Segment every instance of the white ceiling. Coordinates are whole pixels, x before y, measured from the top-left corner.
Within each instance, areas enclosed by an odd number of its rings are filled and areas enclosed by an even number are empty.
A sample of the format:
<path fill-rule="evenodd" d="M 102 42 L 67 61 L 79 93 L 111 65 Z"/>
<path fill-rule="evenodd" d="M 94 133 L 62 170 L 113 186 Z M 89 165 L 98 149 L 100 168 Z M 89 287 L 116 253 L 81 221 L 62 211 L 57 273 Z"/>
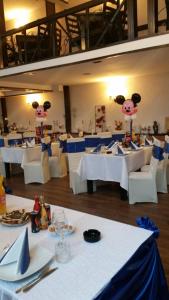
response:
<path fill-rule="evenodd" d="M 60 67 L 56 67 L 48 69 L 30 72 L 3 78 L 0 78 L 0 86 L 3 86 L 3 81 L 8 82 L 8 87 L 16 85 L 17 87 L 28 88 L 30 89 L 35 83 L 40 86 L 50 86 L 53 88 L 59 85 L 73 85 L 90 83 L 103 81 L 106 77 L 121 76 L 144 76 L 150 74 L 158 74 L 165 73 L 169 72 L 169 47 L 165 46 L 167 47 L 155 48 L 150 50 L 138 51 L 133 53 L 123 54 L 112 57 L 104 58 L 87 62 Z"/>

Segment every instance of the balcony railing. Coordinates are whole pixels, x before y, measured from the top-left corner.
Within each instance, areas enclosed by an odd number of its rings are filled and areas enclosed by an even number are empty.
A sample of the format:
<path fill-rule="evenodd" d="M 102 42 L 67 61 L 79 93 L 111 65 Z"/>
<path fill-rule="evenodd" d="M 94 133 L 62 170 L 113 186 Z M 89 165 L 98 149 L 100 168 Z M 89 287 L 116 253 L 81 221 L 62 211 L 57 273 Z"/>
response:
<path fill-rule="evenodd" d="M 19 28 L 7 31 L 0 36 L 1 44 L 2 61 L 1 68 L 8 67 L 35 62 L 62 56 L 96 49 L 116 44 L 123 43 L 137 39 L 150 36 L 161 33 L 165 33 L 169 28 L 169 7 L 168 0 L 165 1 L 165 7 L 159 10 L 159 5 L 158 0 L 147 0 L 147 17 L 144 24 L 140 24 L 139 17 L 140 12 L 137 7 L 137 0 L 112 0 L 108 1 L 102 0 L 93 0 L 65 10 L 48 17 L 37 20 Z"/>

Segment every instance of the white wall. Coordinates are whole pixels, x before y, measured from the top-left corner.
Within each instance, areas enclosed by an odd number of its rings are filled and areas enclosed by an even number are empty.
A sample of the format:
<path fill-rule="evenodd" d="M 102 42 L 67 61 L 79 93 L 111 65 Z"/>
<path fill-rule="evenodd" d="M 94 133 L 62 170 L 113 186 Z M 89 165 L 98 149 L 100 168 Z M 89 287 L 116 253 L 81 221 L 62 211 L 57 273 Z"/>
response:
<path fill-rule="evenodd" d="M 76 133 L 78 129 L 82 129 L 86 131 L 91 131 L 92 127 L 95 131 L 95 105 L 106 105 L 106 125 L 107 129 L 114 130 L 114 120 L 123 120 L 124 130 L 128 127 L 121 112 L 121 106 L 117 104 L 112 100 L 110 100 L 107 91 L 107 83 L 94 83 L 92 84 L 78 85 L 69 87 L 70 88 L 72 123 L 72 131 Z M 159 124 L 159 131 L 164 133 L 165 117 L 169 117 L 169 74 L 162 74 L 158 75 L 130 78 L 129 77 L 127 82 L 128 92 L 126 98 L 130 98 L 133 93 L 140 93 L 142 100 L 138 105 L 138 110 L 137 117 L 134 121 L 134 126 L 138 128 L 140 124 L 142 127 L 152 125 L 154 120 L 157 120 Z M 31 127 L 35 125 L 35 112 L 30 105 L 26 104 L 25 96 L 17 96 L 13 97 L 7 98 L 7 107 L 9 122 L 11 125 L 14 121 L 20 126 L 21 124 L 26 127 L 31 123 Z M 63 92 L 57 92 L 44 94 L 42 99 L 50 101 L 52 106 L 48 112 L 48 116 L 47 123 L 53 125 L 53 121 L 65 126 Z M 59 131 L 64 131 L 63 126 Z M 58 126 L 56 129 L 59 130 Z"/>
<path fill-rule="evenodd" d="M 159 124 L 159 131 L 164 132 L 165 121 L 165 117 L 169 117 L 169 74 L 161 74 L 163 75 L 158 75 L 141 77 L 129 78 L 127 82 L 128 92 L 127 98 L 130 98 L 132 94 L 136 92 L 140 94 L 143 100 L 138 104 L 138 111 L 136 120 L 134 120 L 134 125 L 138 128 L 140 124 L 142 127 L 147 126 L 152 126 L 154 120 L 157 120 Z M 107 87 L 106 83 L 96 83 L 94 84 L 90 84 L 74 86 L 71 87 L 71 99 L 72 121 L 72 130 L 76 132 L 78 128 L 88 131 L 89 127 L 89 122 L 90 124 L 92 120 L 93 127 L 94 129 L 95 111 L 95 105 L 106 105 L 106 124 L 108 129 L 114 129 L 114 120 L 122 120 L 124 125 L 124 129 L 128 126 L 125 123 L 123 115 L 120 110 L 121 110 L 121 106 L 117 104 L 110 100 L 107 94 Z M 84 119 L 84 126 L 82 125 L 83 121 Z"/>
<path fill-rule="evenodd" d="M 12 96 L 14 97 L 9 97 L 8 96 L 7 101 L 8 123 L 11 124 L 14 122 L 20 127 L 27 127 L 30 125 L 32 129 L 33 128 L 38 124 L 35 119 L 35 111 L 32 107 L 31 105 L 26 103 L 26 96 Z M 44 101 L 50 101 L 51 105 L 51 107 L 48 111 L 48 115 L 47 119 L 46 124 L 54 125 L 54 120 L 55 122 L 55 126 L 57 131 L 61 131 L 61 132 L 65 130 L 64 104 L 63 97 L 63 92 L 56 92 L 58 91 L 51 93 L 47 93 L 41 94 L 42 100 L 37 102 L 43 104 Z M 57 125 L 57 124 L 63 126 L 59 129 Z M 36 94 L 35 96 L 35 102 L 36 100 Z"/>

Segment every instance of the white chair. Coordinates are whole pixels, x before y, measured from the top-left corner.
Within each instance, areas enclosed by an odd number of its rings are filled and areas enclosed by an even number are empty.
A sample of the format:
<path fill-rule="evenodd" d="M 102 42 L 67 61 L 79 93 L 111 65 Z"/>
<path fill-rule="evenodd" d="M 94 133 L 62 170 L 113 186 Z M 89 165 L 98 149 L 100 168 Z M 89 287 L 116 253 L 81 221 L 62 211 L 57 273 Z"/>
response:
<path fill-rule="evenodd" d="M 11 133 L 6 136 L 6 137 L 8 141 L 8 145 L 11 146 L 15 146 L 21 144 L 22 144 L 22 134 L 16 133 Z"/>
<path fill-rule="evenodd" d="M 70 187 L 73 191 L 74 194 L 78 194 L 87 192 L 87 180 L 83 181 L 80 177 L 76 172 L 77 169 L 81 158 L 83 156 L 85 147 L 85 142 L 84 138 L 72 138 L 74 139 L 69 139 L 67 142 L 68 159 L 69 171 L 69 181 Z"/>
<path fill-rule="evenodd" d="M 156 175 L 158 163 L 158 159 L 157 159 L 152 156 L 149 171 L 147 172 L 130 172 L 129 177 L 129 204 L 134 204 L 137 202 L 152 202 L 157 203 L 158 201 L 157 195 L 156 180 Z"/>
<path fill-rule="evenodd" d="M 162 154 L 163 159 L 160 160 L 157 167 L 156 180 L 157 192 L 162 193 L 168 193 L 167 182 L 167 173 L 166 175 L 167 169 L 167 162 L 168 160 L 166 155 L 164 154 Z M 157 147 L 161 148 L 163 152 L 164 146 L 164 142 L 162 142 L 156 139 L 156 145 L 158 145 Z M 141 168 L 142 173 L 143 172 L 148 172 L 150 167 L 150 165 L 146 165 Z"/>
<path fill-rule="evenodd" d="M 32 183 L 43 183 L 43 184 L 49 181 L 50 180 L 49 163 L 48 151 L 44 151 L 42 153 L 41 151 L 41 156 L 39 160 L 33 160 L 28 162 L 23 165 L 24 173 L 25 184 Z"/>
<path fill-rule="evenodd" d="M 59 143 L 53 143 L 51 144 L 52 156 L 49 157 L 49 162 L 50 176 L 56 178 L 63 177 L 67 175 L 67 171 L 66 158 L 64 153 L 62 153 L 62 149 L 59 147 Z"/>

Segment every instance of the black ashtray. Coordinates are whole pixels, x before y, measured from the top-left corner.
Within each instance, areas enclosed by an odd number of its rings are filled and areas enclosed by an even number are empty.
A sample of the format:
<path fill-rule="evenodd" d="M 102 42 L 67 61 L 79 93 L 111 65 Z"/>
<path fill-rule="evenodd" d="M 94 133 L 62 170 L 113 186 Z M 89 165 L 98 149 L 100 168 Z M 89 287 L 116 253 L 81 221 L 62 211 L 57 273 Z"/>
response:
<path fill-rule="evenodd" d="M 88 230 L 83 232 L 83 236 L 85 241 L 92 243 L 98 242 L 100 240 L 101 236 L 101 235 L 100 231 L 99 231 L 95 229 L 90 229 Z"/>

